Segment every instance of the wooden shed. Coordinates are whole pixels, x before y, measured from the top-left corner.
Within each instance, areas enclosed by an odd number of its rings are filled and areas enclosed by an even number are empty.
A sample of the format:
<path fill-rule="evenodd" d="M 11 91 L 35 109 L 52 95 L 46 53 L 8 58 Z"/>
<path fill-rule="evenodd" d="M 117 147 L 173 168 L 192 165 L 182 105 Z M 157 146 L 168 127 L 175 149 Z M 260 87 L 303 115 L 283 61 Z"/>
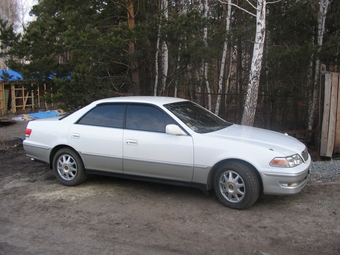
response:
<path fill-rule="evenodd" d="M 32 89 L 27 89 L 25 85 L 21 75 L 17 72 L 10 70 L 0 70 L 0 115 L 4 115 L 7 113 L 15 113 L 18 111 L 34 110 L 35 105 L 34 98 L 35 100 L 34 94 L 33 85 L 31 85 Z"/>

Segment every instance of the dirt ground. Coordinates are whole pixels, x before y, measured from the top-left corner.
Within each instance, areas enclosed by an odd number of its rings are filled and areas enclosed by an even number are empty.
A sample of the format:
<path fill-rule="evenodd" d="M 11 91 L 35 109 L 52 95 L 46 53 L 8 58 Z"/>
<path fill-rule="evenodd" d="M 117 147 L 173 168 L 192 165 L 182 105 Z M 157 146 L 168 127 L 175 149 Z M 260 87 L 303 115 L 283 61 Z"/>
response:
<path fill-rule="evenodd" d="M 39 254 L 158 254 L 172 255 L 183 254 L 187 255 L 208 254 L 257 254 L 261 255 L 314 254 L 340 254 L 340 182 L 322 183 L 310 183 L 300 194 L 289 196 L 263 196 L 253 207 L 243 211 L 232 210 L 221 205 L 213 195 L 208 196 L 195 189 L 104 177 L 91 176 L 88 181 L 78 187 L 67 187 L 58 183 L 51 170 L 45 164 L 32 161 L 26 157 L 20 142 L 16 141 L 0 145 L 0 254 L 16 254 L 20 255 Z M 12 125 L 0 126 L 0 141 L 23 135 L 27 122 L 19 122 Z"/>

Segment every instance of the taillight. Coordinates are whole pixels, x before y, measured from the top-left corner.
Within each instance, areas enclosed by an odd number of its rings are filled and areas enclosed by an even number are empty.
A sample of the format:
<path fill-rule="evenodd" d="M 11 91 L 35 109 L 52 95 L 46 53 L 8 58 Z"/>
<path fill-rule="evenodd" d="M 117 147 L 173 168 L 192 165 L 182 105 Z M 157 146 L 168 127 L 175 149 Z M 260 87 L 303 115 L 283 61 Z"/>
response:
<path fill-rule="evenodd" d="M 32 133 L 32 129 L 28 129 L 28 127 L 25 132 L 25 137 L 28 138 L 31 134 Z"/>

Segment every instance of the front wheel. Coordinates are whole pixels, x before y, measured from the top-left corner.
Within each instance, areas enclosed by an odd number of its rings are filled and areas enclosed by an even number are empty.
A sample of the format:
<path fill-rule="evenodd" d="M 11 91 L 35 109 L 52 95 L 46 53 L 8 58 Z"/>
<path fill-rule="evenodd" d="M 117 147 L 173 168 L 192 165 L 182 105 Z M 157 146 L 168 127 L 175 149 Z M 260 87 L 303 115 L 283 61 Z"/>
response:
<path fill-rule="evenodd" d="M 81 159 L 78 154 L 74 151 L 68 148 L 61 148 L 55 155 L 53 159 L 53 168 L 55 175 L 60 182 L 65 185 L 70 186 L 74 186 L 79 184 L 85 181 L 87 176 L 85 172 L 83 163 Z"/>
<path fill-rule="evenodd" d="M 236 209 L 245 209 L 249 207 L 254 204 L 257 200 L 260 194 L 261 188 L 261 184 L 258 176 L 255 170 L 245 164 L 238 162 L 229 162 L 222 165 L 218 170 L 215 175 L 214 182 L 214 187 L 215 193 L 220 202 L 224 205 L 231 208 Z"/>

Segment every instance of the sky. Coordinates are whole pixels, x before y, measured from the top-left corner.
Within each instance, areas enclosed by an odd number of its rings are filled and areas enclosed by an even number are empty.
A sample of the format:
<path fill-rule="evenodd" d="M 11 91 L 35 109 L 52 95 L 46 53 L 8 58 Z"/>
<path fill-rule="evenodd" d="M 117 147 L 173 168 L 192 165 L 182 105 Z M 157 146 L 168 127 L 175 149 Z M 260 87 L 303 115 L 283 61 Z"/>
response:
<path fill-rule="evenodd" d="M 38 1 L 36 0 L 22 0 L 22 1 L 25 5 L 25 7 L 27 11 L 25 15 L 25 19 L 24 17 L 25 23 L 26 23 L 33 20 L 31 19 L 34 17 L 30 17 L 29 14 L 30 11 L 33 6 L 33 5 L 37 4 Z"/>

